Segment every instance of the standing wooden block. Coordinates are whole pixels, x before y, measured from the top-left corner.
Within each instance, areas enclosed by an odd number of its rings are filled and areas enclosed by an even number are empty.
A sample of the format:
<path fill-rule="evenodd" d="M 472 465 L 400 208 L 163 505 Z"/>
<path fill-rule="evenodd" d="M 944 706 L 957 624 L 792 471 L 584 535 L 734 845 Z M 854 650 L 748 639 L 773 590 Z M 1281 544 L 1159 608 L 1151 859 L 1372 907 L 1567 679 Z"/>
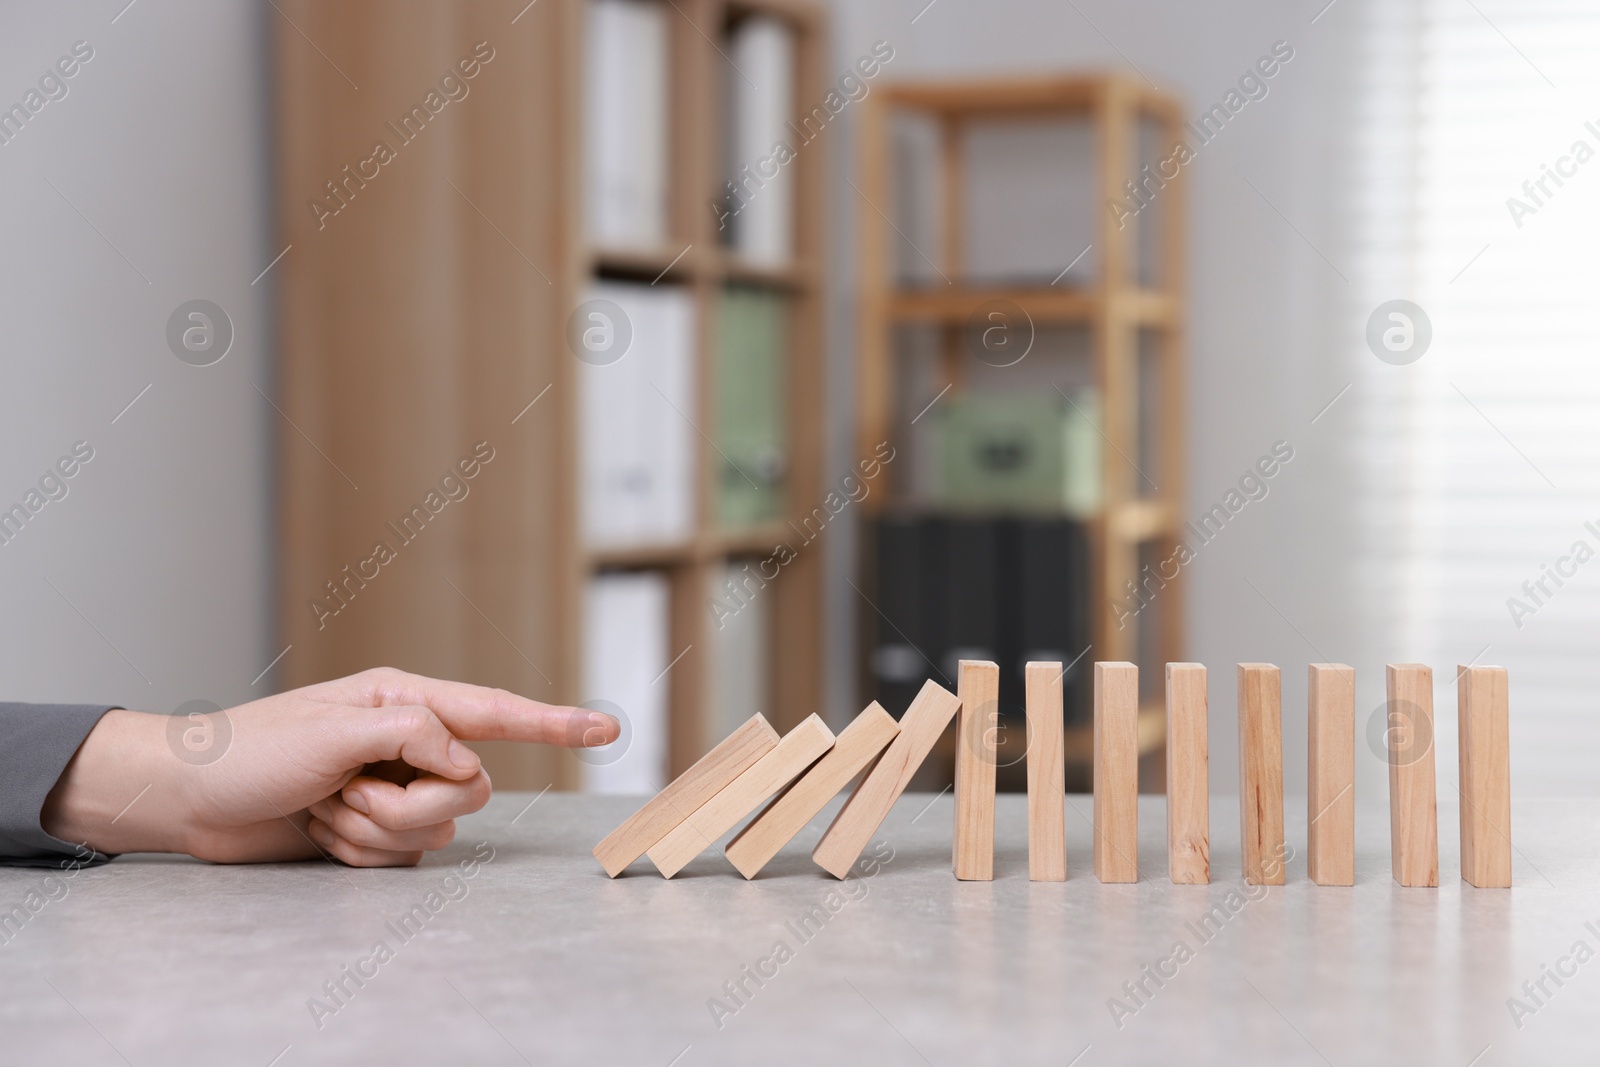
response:
<path fill-rule="evenodd" d="M 993 872 L 998 714 L 999 667 L 993 662 L 960 660 L 957 693 L 960 700 L 955 767 L 955 811 L 953 853 L 953 875 L 960 880 L 992 880 Z"/>
<path fill-rule="evenodd" d="M 1169 877 L 1174 884 L 1209 884 L 1208 712 L 1206 667 L 1197 663 L 1170 663 L 1166 665 L 1167 777 L 1167 802 Z"/>
<path fill-rule="evenodd" d="M 609 876 L 614 877 L 662 839 L 675 827 L 776 746 L 779 738 L 765 718 L 758 714 L 748 720 L 608 835 L 594 848 L 593 853 Z"/>
<path fill-rule="evenodd" d="M 1240 766 L 1240 816 L 1243 874 L 1248 884 L 1277 885 L 1285 884 L 1281 720 L 1281 680 L 1278 666 L 1262 663 L 1242 663 L 1237 665 L 1239 762 Z"/>
<path fill-rule="evenodd" d="M 1310 664 L 1308 670 L 1308 875 L 1314 884 L 1326 886 L 1350 886 L 1354 884 L 1355 795 L 1354 790 L 1355 698 L 1353 667 L 1341 664 Z"/>
<path fill-rule="evenodd" d="M 1509 768 L 1508 675 L 1503 666 L 1461 666 L 1457 675 L 1461 804 L 1460 821 L 1462 877 L 1471 885 L 1482 888 L 1504 888 L 1512 886 L 1512 873 Z"/>
<path fill-rule="evenodd" d="M 1028 739 L 1026 758 L 1027 763 L 1029 861 L 1029 878 L 1034 881 L 1066 881 L 1065 832 L 1065 795 L 1063 665 L 1059 662 L 1028 662 L 1025 667 L 1026 716 Z"/>
<path fill-rule="evenodd" d="M 961 704 L 957 697 L 929 679 L 900 720 L 900 731 L 871 771 L 862 778 L 812 853 L 813 860 L 836 877 L 844 878 L 884 819 Z"/>
<path fill-rule="evenodd" d="M 1437 827 L 1432 678 L 1431 668 L 1418 664 L 1389 664 L 1386 669 L 1387 713 L 1387 739 L 1391 818 L 1391 854 L 1393 877 L 1401 886 L 1436 887 L 1438 882 Z"/>
<path fill-rule="evenodd" d="M 1093 861 L 1096 877 L 1104 883 L 1137 882 L 1138 810 L 1138 667 L 1130 662 L 1096 662 L 1094 666 L 1094 707 L 1093 740 L 1094 840 Z"/>
<path fill-rule="evenodd" d="M 664 877 L 670 878 L 691 860 L 808 768 L 834 744 L 834 735 L 815 713 L 792 730 L 771 750 L 677 826 L 647 852 Z"/>
<path fill-rule="evenodd" d="M 881 754 L 899 732 L 899 724 L 874 701 L 838 735 L 832 747 L 820 761 L 774 799 L 770 805 L 735 836 L 724 851 L 727 857 L 746 879 L 752 878 L 851 780 Z"/>

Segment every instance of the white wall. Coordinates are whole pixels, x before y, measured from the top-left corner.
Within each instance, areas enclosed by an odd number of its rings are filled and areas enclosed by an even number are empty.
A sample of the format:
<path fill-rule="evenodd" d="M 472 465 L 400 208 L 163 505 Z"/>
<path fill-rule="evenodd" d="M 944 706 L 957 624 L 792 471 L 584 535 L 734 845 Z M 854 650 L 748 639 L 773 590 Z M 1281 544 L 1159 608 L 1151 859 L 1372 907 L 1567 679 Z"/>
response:
<path fill-rule="evenodd" d="M 1194 113 L 1217 101 L 1277 39 L 1293 45 L 1295 56 L 1270 83 L 1268 96 L 1247 106 L 1190 167 L 1188 516 L 1215 504 L 1247 468 L 1281 438 L 1297 452 L 1263 501 L 1248 506 L 1192 566 L 1188 576 L 1187 655 L 1210 666 L 1212 788 L 1231 792 L 1237 785 L 1234 662 L 1263 659 L 1283 666 L 1286 788 L 1304 790 L 1305 664 L 1322 660 L 1351 662 L 1358 670 L 1358 729 L 1382 700 L 1382 659 L 1407 659 L 1403 650 L 1370 648 L 1361 640 L 1350 576 L 1356 545 L 1350 457 L 1350 395 L 1312 425 L 1311 418 L 1353 378 L 1345 327 L 1349 267 L 1339 207 L 1349 170 L 1346 140 L 1354 118 L 1358 3 L 1338 4 L 1312 24 L 1321 3 L 1289 6 L 1261 0 L 1223 5 L 1151 0 L 1136 3 L 1084 0 L 1075 5 L 1002 0 L 978 4 L 941 0 L 924 10 L 925 0 L 836 1 L 833 69 L 841 73 L 877 39 L 890 41 L 897 53 L 883 78 L 1007 77 L 1039 72 L 1137 67 Z M 837 311 L 832 323 L 832 397 L 839 419 L 831 465 L 843 469 L 854 440 L 846 428 L 853 406 L 855 228 L 869 210 L 843 178 L 854 174 L 856 129 L 847 108 L 844 126 L 829 134 L 836 164 L 830 281 Z M 830 695 L 836 715 L 851 705 L 856 594 L 842 579 L 855 547 L 842 538 L 830 544 Z M 1381 790 L 1385 766 L 1359 742 L 1360 789 Z M 1063 266 L 1079 249 L 1059 250 Z"/>
<path fill-rule="evenodd" d="M 45 105 L 0 153 L 0 508 L 17 503 L 74 441 L 89 441 L 95 456 L 0 552 L 0 698 L 39 701 L 105 701 L 158 711 L 198 698 L 226 705 L 265 692 L 272 678 L 251 683 L 279 650 L 271 647 L 272 437 L 277 417 L 255 387 L 272 394 L 271 277 L 250 284 L 272 259 L 265 33 L 271 8 L 257 3 L 172 0 L 138 3 L 119 15 L 125 0 L 102 0 L 92 5 L 11 5 L 0 33 L 0 107 L 11 107 L 77 41 L 87 41 L 94 55 L 67 83 L 68 96 Z M 167 319 L 179 303 L 206 298 L 225 309 L 235 329 L 231 352 L 204 369 L 181 363 L 166 344 Z"/>

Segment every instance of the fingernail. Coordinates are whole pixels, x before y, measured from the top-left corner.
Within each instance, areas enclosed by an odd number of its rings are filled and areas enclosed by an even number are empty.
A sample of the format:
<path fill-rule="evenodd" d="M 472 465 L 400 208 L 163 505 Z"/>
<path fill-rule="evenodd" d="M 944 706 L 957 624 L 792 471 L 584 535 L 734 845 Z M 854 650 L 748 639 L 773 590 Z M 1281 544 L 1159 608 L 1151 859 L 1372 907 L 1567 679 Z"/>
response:
<path fill-rule="evenodd" d="M 448 754 L 451 762 L 464 770 L 474 770 L 478 768 L 480 762 L 478 756 L 469 748 L 457 740 L 452 739 L 448 748 Z"/>
<path fill-rule="evenodd" d="M 307 831 L 313 842 L 321 846 L 326 847 L 331 835 L 327 827 L 318 820 L 313 819 L 308 825 Z"/>
<path fill-rule="evenodd" d="M 348 806 L 363 814 L 370 814 L 370 805 L 361 790 L 353 789 L 343 793 L 343 799 Z"/>
<path fill-rule="evenodd" d="M 612 728 L 617 727 L 617 722 L 612 716 L 598 712 L 592 712 L 589 717 L 589 721 L 591 728 L 600 730 L 602 735 L 609 733 Z"/>

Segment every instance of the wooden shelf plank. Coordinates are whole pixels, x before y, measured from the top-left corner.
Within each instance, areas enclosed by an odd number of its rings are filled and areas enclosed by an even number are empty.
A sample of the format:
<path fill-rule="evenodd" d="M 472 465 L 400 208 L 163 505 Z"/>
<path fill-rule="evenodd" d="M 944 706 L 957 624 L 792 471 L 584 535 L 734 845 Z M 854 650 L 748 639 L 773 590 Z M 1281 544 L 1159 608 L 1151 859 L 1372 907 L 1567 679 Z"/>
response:
<path fill-rule="evenodd" d="M 951 286 L 925 290 L 901 289 L 891 292 L 888 298 L 888 315 L 892 321 L 958 325 L 964 323 L 984 304 L 998 300 L 1009 301 L 1022 309 L 1036 323 L 1089 324 L 1102 309 L 1102 299 L 1096 292 L 1076 288 Z M 1167 295 L 1157 290 L 1129 290 L 1115 293 L 1107 311 L 1136 326 L 1163 327 L 1173 322 L 1176 303 Z"/>
<path fill-rule="evenodd" d="M 801 30 L 819 31 L 823 24 L 823 16 L 815 6 L 805 0 L 738 0 L 738 4 L 730 4 L 729 7 L 738 10 L 765 13 L 788 20 Z"/>
<path fill-rule="evenodd" d="M 1140 327 L 1171 327 L 1177 322 L 1179 305 L 1174 295 L 1158 289 L 1138 288 L 1129 288 L 1117 291 L 1112 314 Z"/>
<path fill-rule="evenodd" d="M 1176 535 L 1181 525 L 1178 514 L 1166 501 L 1154 497 L 1133 499 L 1092 514 L 1076 516 L 1083 522 L 1102 525 L 1109 539 L 1118 543 L 1135 545 Z M 990 512 L 954 512 L 931 503 L 903 500 L 894 503 L 888 512 L 900 516 L 914 517 L 919 515 L 942 516 L 957 515 L 968 518 L 994 518 L 1023 514 L 1033 517 L 1063 517 L 1064 513 L 1024 513 L 1000 511 Z M 785 535 L 783 527 L 772 531 L 781 538 Z"/>
<path fill-rule="evenodd" d="M 732 555 L 769 554 L 782 542 L 794 543 L 798 536 L 783 522 L 774 522 L 743 529 L 714 531 L 705 541 L 704 552 L 709 556 L 717 557 Z"/>
<path fill-rule="evenodd" d="M 588 570 L 619 568 L 668 567 L 688 563 L 697 557 L 696 546 L 690 542 L 592 548 L 585 550 L 585 562 Z"/>
<path fill-rule="evenodd" d="M 619 276 L 649 280 L 661 279 L 680 282 L 694 278 L 708 270 L 705 257 L 687 241 L 677 247 L 666 247 L 651 249 L 598 248 L 589 250 L 590 273 L 604 276 Z"/>
<path fill-rule="evenodd" d="M 902 288 L 889 293 L 889 317 L 896 321 L 920 321 L 943 324 L 962 324 L 982 305 L 991 301 L 1004 300 L 1014 303 L 1036 321 L 1088 322 L 1100 303 L 1094 294 L 1078 289 L 1056 288 L 981 288 L 955 285 L 933 289 L 915 290 Z"/>
<path fill-rule="evenodd" d="M 1126 502 L 1115 507 L 1106 513 L 1106 528 L 1108 536 L 1121 542 L 1137 544 L 1174 534 L 1176 522 L 1174 510 L 1164 501 L 1144 498 Z"/>
<path fill-rule="evenodd" d="M 731 530 L 714 530 L 695 540 L 679 542 L 592 547 L 583 552 L 587 570 L 676 566 L 697 560 L 713 560 L 731 556 L 768 555 L 781 543 L 793 544 L 799 539 L 794 531 L 784 522 L 771 522 L 748 528 Z"/>
<path fill-rule="evenodd" d="M 879 89 L 891 104 L 905 108 L 966 116 L 1028 112 L 1066 113 L 1079 112 L 1087 114 L 1098 99 L 1107 78 L 1104 74 L 1084 76 L 1047 76 L 1025 79 L 988 82 L 951 82 L 891 85 Z"/>

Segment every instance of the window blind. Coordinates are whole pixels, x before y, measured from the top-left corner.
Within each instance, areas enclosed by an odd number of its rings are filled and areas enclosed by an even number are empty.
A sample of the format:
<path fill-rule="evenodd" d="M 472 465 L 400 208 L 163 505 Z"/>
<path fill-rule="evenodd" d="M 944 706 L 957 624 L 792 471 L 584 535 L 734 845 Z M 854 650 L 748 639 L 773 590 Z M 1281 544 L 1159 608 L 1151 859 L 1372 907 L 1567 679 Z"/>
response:
<path fill-rule="evenodd" d="M 1354 313 L 1363 318 L 1388 299 L 1405 298 L 1421 306 L 1431 324 L 1432 342 L 1416 362 L 1397 366 L 1358 350 L 1355 396 L 1362 480 L 1364 606 L 1376 660 L 1414 658 L 1435 665 L 1442 792 L 1454 781 L 1454 665 L 1471 662 L 1503 664 L 1511 670 L 1513 778 L 1516 795 L 1600 793 L 1591 758 L 1600 744 L 1600 301 L 1600 8 L 1577 1 L 1418 0 L 1409 4 L 1370 3 L 1363 8 L 1365 62 L 1357 125 Z"/>

